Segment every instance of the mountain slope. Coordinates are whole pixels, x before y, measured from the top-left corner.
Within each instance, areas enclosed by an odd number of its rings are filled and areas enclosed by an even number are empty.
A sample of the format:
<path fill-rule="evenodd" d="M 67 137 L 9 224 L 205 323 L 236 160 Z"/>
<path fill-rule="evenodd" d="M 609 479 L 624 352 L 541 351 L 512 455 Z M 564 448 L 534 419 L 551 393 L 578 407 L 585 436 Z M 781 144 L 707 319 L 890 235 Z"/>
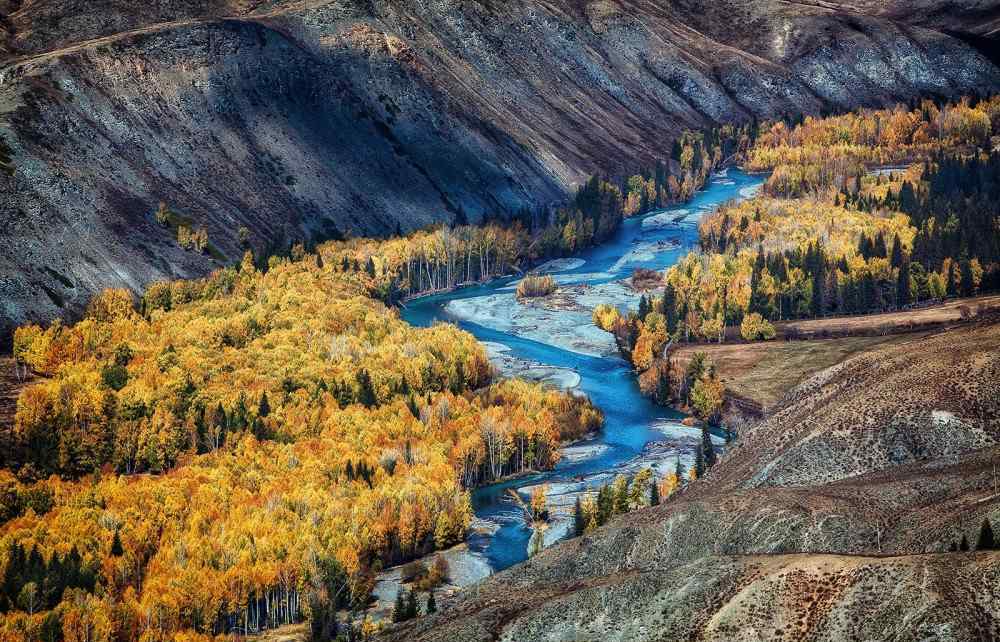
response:
<path fill-rule="evenodd" d="M 109 286 L 140 288 L 154 279 L 196 275 L 242 255 L 240 227 L 256 250 L 286 246 L 290 241 L 344 234 L 379 234 L 453 219 L 462 208 L 472 219 L 555 202 L 593 171 L 623 173 L 661 158 L 675 133 L 714 122 L 889 102 L 927 94 L 949 95 L 1000 89 L 1000 71 L 961 40 L 893 19 L 892 5 L 833 5 L 751 0 L 659 2 L 646 1 L 456 2 L 313 0 L 275 2 L 172 0 L 150 3 L 2 0 L 5 61 L 0 74 L 0 331 L 22 321 L 78 313 L 95 290 Z M 213 250 L 206 255 L 186 251 L 177 245 L 174 229 L 158 226 L 152 214 L 162 200 L 193 228 L 206 227 Z"/>
<path fill-rule="evenodd" d="M 705 478 L 662 505 L 627 514 L 586 535 L 561 544 L 466 591 L 437 615 L 387 632 L 387 640 L 750 640 L 765 639 L 866 640 L 992 640 L 1000 629 L 1000 552 L 945 553 L 963 534 L 973 543 L 983 518 L 1000 519 L 996 473 L 1000 452 L 995 369 L 1000 365 L 1000 323 L 992 322 L 944 331 L 916 345 L 902 343 L 873 350 L 819 374 L 788 395 L 773 415 L 741 436 L 732 451 Z M 911 393 L 904 388 L 912 371 L 928 382 Z M 906 431 L 911 447 L 902 449 L 894 435 Z"/>

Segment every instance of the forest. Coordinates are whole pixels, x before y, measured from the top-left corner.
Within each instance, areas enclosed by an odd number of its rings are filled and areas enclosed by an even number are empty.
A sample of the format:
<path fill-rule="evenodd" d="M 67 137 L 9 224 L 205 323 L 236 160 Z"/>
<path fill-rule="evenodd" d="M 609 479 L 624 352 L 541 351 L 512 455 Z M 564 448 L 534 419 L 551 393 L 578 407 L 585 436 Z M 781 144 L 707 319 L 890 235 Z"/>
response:
<path fill-rule="evenodd" d="M 618 231 L 623 219 L 689 199 L 728 158 L 750 147 L 758 128 L 749 124 L 741 126 L 728 125 L 699 132 L 685 132 L 672 143 L 670 156 L 619 181 L 594 175 L 582 184 L 567 205 L 537 212 L 523 211 L 508 219 L 490 217 L 472 226 L 461 211 L 451 226 L 439 226 L 405 235 L 399 231 L 388 239 L 358 238 L 324 244 L 322 260 L 344 273 L 365 273 L 368 294 L 390 305 L 412 297 L 516 273 L 545 260 L 569 255 L 605 241 Z M 290 256 L 300 259 L 305 248 L 296 245 Z"/>
<path fill-rule="evenodd" d="M 472 517 L 468 490 L 513 474 L 550 468 L 560 459 L 559 445 L 600 429 L 604 416 L 585 399 L 515 380 L 497 381 L 481 345 L 449 324 L 418 331 L 400 320 L 393 306 L 409 297 L 521 271 L 535 262 L 580 250 L 614 235 L 624 218 L 689 197 L 736 146 L 747 146 L 747 128 L 685 134 L 673 144 L 672 157 L 617 184 L 597 176 L 585 182 L 565 207 L 469 225 L 462 214 L 453 224 L 388 238 L 331 241 L 311 250 L 301 244 L 269 257 L 246 254 L 242 262 L 203 279 L 152 283 L 137 301 L 127 290 L 107 290 L 92 299 L 81 322 L 28 325 L 16 330 L 13 345 L 16 375 L 25 380 L 11 424 L 1 433 L 0 512 L 0 639 L 84 640 L 192 639 L 230 633 L 247 634 L 307 618 L 327 638 L 344 625 L 338 612 L 364 612 L 378 570 L 460 542 Z M 167 223 L 178 217 L 162 204 L 155 219 Z"/>
<path fill-rule="evenodd" d="M 696 405 L 686 388 L 695 386 L 682 372 L 673 374 L 666 353 L 673 342 L 710 342 L 767 340 L 775 337 L 775 321 L 893 311 L 957 296 L 971 296 L 1000 289 L 1000 154 L 991 150 L 991 136 L 1000 131 L 1000 97 L 939 105 L 927 100 L 911 109 L 864 110 L 826 118 L 806 117 L 794 125 L 784 121 L 765 124 L 742 160 L 750 170 L 771 171 L 761 196 L 727 205 L 702 218 L 699 225 L 700 248 L 686 255 L 659 277 L 644 274 L 640 282 L 654 291 L 642 297 L 638 311 L 625 314 L 605 306 L 594 311 L 595 324 L 615 335 L 619 346 L 639 374 L 642 390 L 662 403 L 680 403 L 708 419 L 713 404 Z M 708 377 L 705 388 L 717 388 Z"/>
<path fill-rule="evenodd" d="M 496 381 L 482 347 L 469 335 L 445 324 L 418 330 L 401 321 L 395 310 L 366 295 L 374 283 L 366 271 L 339 270 L 339 246 L 332 244 L 292 258 L 272 258 L 262 271 L 248 254 L 241 265 L 219 271 L 206 279 L 154 284 L 137 302 L 127 290 L 109 290 L 94 298 L 80 323 L 18 328 L 14 341 L 16 362 L 36 377 L 21 392 L 0 475 L 0 639 L 129 640 L 191 639 L 225 633 L 247 633 L 312 616 L 334 618 L 337 610 L 365 607 L 378 569 L 462 541 L 471 516 L 469 489 L 517 472 L 550 468 L 559 458 L 559 444 L 599 429 L 604 417 L 587 400 L 519 381 Z"/>
<path fill-rule="evenodd" d="M 324 636 L 336 635 L 345 612 L 363 613 L 379 570 L 461 542 L 472 517 L 469 490 L 508 476 L 555 466 L 562 444 L 600 429 L 604 416 L 588 400 L 517 380 L 497 380 L 481 345 L 451 324 L 417 330 L 400 320 L 393 306 L 411 297 L 517 272 L 543 260 L 572 253 L 611 237 L 624 220 L 691 197 L 715 169 L 735 161 L 772 172 L 764 196 L 708 215 L 701 223 L 701 246 L 660 277 L 664 293 L 643 298 L 639 311 L 624 315 L 609 305 L 594 310 L 594 323 L 613 333 L 640 375 L 640 387 L 660 403 L 682 403 L 710 424 L 719 420 L 724 392 L 713 365 L 701 356 L 680 370 L 662 355 L 673 341 L 723 341 L 732 327 L 749 340 L 773 337 L 772 320 L 894 308 L 933 298 L 997 287 L 996 226 L 997 156 L 975 151 L 996 128 L 1000 102 L 995 100 L 864 112 L 831 118 L 723 127 L 680 136 L 657 166 L 617 180 L 593 177 L 565 207 L 470 225 L 461 214 L 453 224 L 384 239 L 346 239 L 260 258 L 252 255 L 203 279 L 154 283 L 137 299 L 126 290 L 107 290 L 94 298 L 80 322 L 19 327 L 13 341 L 17 376 L 25 378 L 11 426 L 0 435 L 0 640 L 200 640 L 223 634 L 247 634 L 308 618 Z M 679 470 L 663 484 L 616 485 L 579 509 L 583 530 L 618 513 L 668 496 L 685 475 Z M 891 174 L 870 174 L 867 168 L 886 162 L 909 164 Z M 689 475 L 698 476 L 712 461 L 710 442 Z"/>

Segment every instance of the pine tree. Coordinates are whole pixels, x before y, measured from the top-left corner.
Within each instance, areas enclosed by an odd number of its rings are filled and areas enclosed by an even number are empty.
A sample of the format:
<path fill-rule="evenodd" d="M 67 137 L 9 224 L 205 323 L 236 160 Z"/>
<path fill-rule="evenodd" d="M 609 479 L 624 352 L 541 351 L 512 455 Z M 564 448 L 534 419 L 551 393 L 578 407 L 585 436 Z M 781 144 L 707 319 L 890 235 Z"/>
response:
<path fill-rule="evenodd" d="M 862 233 L 860 237 L 858 242 L 858 246 L 856 250 L 858 255 L 867 260 L 870 256 L 870 249 L 869 240 L 866 234 Z"/>
<path fill-rule="evenodd" d="M 407 620 L 406 616 L 405 589 L 401 587 L 398 591 L 394 604 L 391 615 L 392 622 L 397 623 Z"/>
<path fill-rule="evenodd" d="M 813 272 L 811 308 L 812 315 L 816 317 L 823 315 L 826 309 L 825 290 L 826 283 L 825 268 L 825 260 L 821 253 L 821 250 L 817 250 L 818 255 L 815 260 L 815 268 Z"/>
<path fill-rule="evenodd" d="M 575 501 L 574 508 L 574 535 L 578 537 L 584 533 L 586 525 L 585 516 L 584 518 L 580 497 L 578 496 Z"/>
<path fill-rule="evenodd" d="M 696 453 L 694 467 L 695 475 L 697 479 L 701 479 L 705 471 L 705 455 L 702 444 L 699 443 L 696 449 Z"/>
<path fill-rule="evenodd" d="M 655 476 L 651 479 L 650 502 L 651 506 L 658 506 L 661 502 L 659 487 L 657 480 Z"/>
<path fill-rule="evenodd" d="M 661 405 L 665 406 L 669 405 L 671 398 L 670 374 L 669 361 L 660 367 L 657 384 L 656 401 Z"/>
<path fill-rule="evenodd" d="M 960 292 L 963 297 L 967 297 L 973 294 L 974 285 L 972 275 L 971 265 L 968 256 L 963 256 L 961 261 L 960 270 Z"/>
<path fill-rule="evenodd" d="M 668 283 L 665 288 L 662 306 L 662 312 L 666 321 L 666 327 L 668 335 L 673 335 L 677 328 L 676 293 L 674 286 Z"/>
<path fill-rule="evenodd" d="M 258 417 L 268 417 L 271 411 L 266 391 L 264 391 L 260 400 L 258 408 Z"/>
<path fill-rule="evenodd" d="M 766 264 L 765 256 L 763 252 L 763 248 L 759 247 L 752 271 L 750 283 L 750 300 L 748 306 L 748 313 L 758 313 L 767 318 L 769 317 L 768 302 L 767 297 L 759 286 L 763 270 Z"/>
<path fill-rule="evenodd" d="M 437 612 L 437 610 L 434 592 L 432 590 L 429 594 L 426 605 L 426 614 L 431 614 Z"/>
<path fill-rule="evenodd" d="M 405 611 L 405 619 L 407 620 L 415 618 L 419 615 L 416 592 L 410 591 L 407 597 Z"/>
<path fill-rule="evenodd" d="M 703 425 L 701 429 L 702 430 L 701 441 L 701 451 L 704 455 L 704 464 L 705 468 L 711 468 L 716 462 L 716 455 L 710 433 L 707 426 Z"/>
<path fill-rule="evenodd" d="M 630 505 L 629 488 L 631 484 L 631 479 L 626 479 L 625 483 L 620 486 L 614 498 L 614 510 L 615 514 L 624 514 L 630 511 Z"/>
<path fill-rule="evenodd" d="M 996 543 L 994 534 L 990 520 L 988 518 L 983 520 L 976 548 L 976 550 L 996 550 Z"/>
<path fill-rule="evenodd" d="M 245 429 L 248 424 L 248 410 L 246 404 L 246 398 L 245 393 L 241 391 L 231 417 L 231 424 L 234 429 L 238 431 Z"/>
<path fill-rule="evenodd" d="M 964 552 L 970 550 L 969 542 L 965 534 L 963 534 L 959 545 L 959 550 Z"/>
<path fill-rule="evenodd" d="M 374 390 L 371 378 L 366 369 L 362 369 L 357 372 L 356 378 L 358 389 L 357 399 L 366 407 L 370 408 L 376 405 L 377 401 Z"/>
<path fill-rule="evenodd" d="M 675 473 L 677 477 L 678 483 L 682 483 L 685 478 L 685 469 L 678 454 L 676 460 L 675 469 Z"/>
<path fill-rule="evenodd" d="M 121 557 L 124 552 L 118 529 L 116 529 L 114 535 L 112 543 L 110 552 L 112 556 L 117 557 Z"/>
<path fill-rule="evenodd" d="M 908 263 L 903 263 L 899 269 L 896 292 L 896 303 L 897 307 L 901 308 L 909 305 L 911 301 L 910 282 L 910 267 Z"/>
<path fill-rule="evenodd" d="M 886 258 L 888 254 L 887 250 L 885 237 L 883 232 L 879 231 L 874 244 L 874 256 L 881 258 Z"/>
<path fill-rule="evenodd" d="M 597 522 L 599 526 L 603 525 L 613 516 L 614 508 L 614 499 L 610 486 L 605 485 L 600 488 L 598 493 L 597 504 Z"/>
<path fill-rule="evenodd" d="M 271 438 L 266 424 L 260 416 L 253 419 L 252 432 L 257 440 L 261 441 Z"/>

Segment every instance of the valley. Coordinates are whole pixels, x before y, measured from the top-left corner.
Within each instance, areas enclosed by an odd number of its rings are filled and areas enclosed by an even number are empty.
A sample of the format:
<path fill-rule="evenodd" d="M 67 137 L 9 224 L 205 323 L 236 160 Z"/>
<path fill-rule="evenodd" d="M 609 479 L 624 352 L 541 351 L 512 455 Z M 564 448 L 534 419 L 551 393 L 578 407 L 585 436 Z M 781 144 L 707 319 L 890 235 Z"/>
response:
<path fill-rule="evenodd" d="M 607 289 L 589 302 L 594 324 L 609 334 L 638 377 L 631 390 L 660 404 L 684 407 L 711 425 L 735 431 L 735 441 L 710 449 L 693 429 L 678 459 L 677 443 L 660 452 L 698 474 L 677 487 L 671 465 L 648 460 L 657 479 L 667 479 L 666 499 L 593 528 L 459 593 L 444 613 L 387 632 L 387 639 L 587 639 L 824 639 L 919 639 L 928 630 L 947 640 L 988 639 L 996 625 L 997 559 L 990 525 L 1000 508 L 996 408 L 1000 309 L 994 295 L 938 301 L 925 297 L 932 279 L 954 294 L 961 288 L 956 260 L 946 257 L 952 243 L 923 245 L 922 236 L 935 233 L 932 223 L 906 228 L 893 212 L 892 199 L 935 182 L 933 164 L 901 170 L 843 169 L 837 152 L 820 159 L 819 187 L 800 201 L 774 193 L 800 188 L 786 182 L 807 160 L 765 178 L 764 192 L 692 215 L 652 212 L 639 228 L 660 231 L 683 225 L 697 226 L 701 249 L 687 254 L 692 240 L 679 243 L 665 273 L 634 271 L 630 311 Z M 577 335 L 586 321 L 572 316 L 581 305 L 571 281 L 556 274 L 557 291 L 526 304 L 566 316 Z M 966 287 L 975 287 L 979 257 L 992 266 L 997 238 L 988 236 L 957 243 L 985 254 L 960 259 Z M 531 336 L 536 326 L 506 322 L 509 309 L 500 317 L 487 313 L 461 319 Z M 540 335 L 561 343 L 558 320 L 544 317 Z M 832 124 L 835 118 L 801 124 L 789 138 Z M 992 289 L 992 269 L 984 266 L 979 284 Z M 838 306 L 872 314 L 831 316 Z M 794 159 L 800 141 L 777 149 Z M 965 564 L 982 583 L 969 586 Z M 640 401 L 617 402 L 617 408 L 636 408 Z M 931 598 L 924 582 L 942 587 Z M 942 260 L 941 272 L 920 272 Z M 836 217 L 847 201 L 859 205 Z M 872 596 L 888 610 L 868 607 Z M 781 279 L 808 284 L 805 292 Z M 453 314 L 475 308 L 447 306 Z M 963 611 L 959 593 L 973 603 Z M 924 251 L 946 256 L 927 261 Z M 895 234 L 891 250 L 882 238 Z"/>
<path fill-rule="evenodd" d="M 654 229 L 644 225 L 645 217 L 628 218 L 615 238 L 584 253 L 565 270 L 551 270 L 561 289 L 583 286 L 594 291 L 583 312 L 553 311 L 511 324 L 501 315 L 522 311 L 530 314 L 531 306 L 515 303 L 508 280 L 409 302 L 401 317 L 416 326 L 428 326 L 439 320 L 452 320 L 478 339 L 498 346 L 531 364 L 568 369 L 579 376 L 580 383 L 573 387 L 603 408 L 615 408 L 615 413 L 607 415 L 601 434 L 580 444 L 584 457 L 567 456 L 576 446 L 563 450 L 563 458 L 552 472 L 479 489 L 472 497 L 477 518 L 489 526 L 486 535 L 472 536 L 469 553 L 483 556 L 493 572 L 526 560 L 531 532 L 505 492 L 514 487 L 527 498 L 533 486 L 548 484 L 550 500 L 557 494 L 562 509 L 546 533 L 547 544 L 563 538 L 571 524 L 573 499 L 582 493 L 590 494 L 620 474 L 633 475 L 643 468 L 652 468 L 662 478 L 680 458 L 686 468 L 693 464 L 694 446 L 700 438 L 700 430 L 682 425 L 680 413 L 655 407 L 643 398 L 611 341 L 592 342 L 603 334 L 590 322 L 590 310 L 600 302 L 612 301 L 626 308 L 636 305 L 639 294 L 618 283 L 637 267 L 662 270 L 693 245 L 698 217 L 694 216 L 679 224 Z M 678 209 L 699 213 L 712 211 L 723 202 L 752 195 L 764 180 L 732 170 L 713 177 L 706 189 Z M 673 240 L 666 251 L 634 253 L 633 248 L 656 244 L 661 239 Z M 618 298 L 609 300 L 605 287 L 617 284 Z M 476 307 L 456 306 L 455 302 L 481 302 Z M 478 315 L 468 317 L 464 310 L 478 310 Z"/>
<path fill-rule="evenodd" d="M 929 630 L 947 640 L 983 639 L 995 625 L 998 560 L 996 553 L 945 552 L 963 536 L 973 541 L 984 515 L 995 515 L 1000 505 L 995 473 L 998 461 L 996 413 L 997 321 L 984 322 L 868 350 L 814 376 L 792 390 L 762 422 L 747 429 L 706 478 L 660 506 L 649 508 L 533 557 L 529 563 L 492 577 L 465 592 L 445 612 L 388 634 L 388 639 L 424 640 L 535 639 L 668 639 L 753 640 L 762 635 L 793 640 L 806 633 L 824 641 L 889 635 L 915 640 Z M 941 588 L 926 593 L 926 582 Z"/>
<path fill-rule="evenodd" d="M 799 641 L 983 642 L 1000 637 L 1000 271 L 1000 3 L 995 0 L 676 0 L 478 0 L 156 0 L 0 0 L 0 642 L 548 642 Z"/>

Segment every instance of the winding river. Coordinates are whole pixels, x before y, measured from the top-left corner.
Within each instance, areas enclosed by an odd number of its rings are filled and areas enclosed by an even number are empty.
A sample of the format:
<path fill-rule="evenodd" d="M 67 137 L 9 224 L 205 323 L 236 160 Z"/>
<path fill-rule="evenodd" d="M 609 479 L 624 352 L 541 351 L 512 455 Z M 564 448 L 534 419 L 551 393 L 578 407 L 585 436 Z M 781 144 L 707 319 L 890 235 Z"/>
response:
<path fill-rule="evenodd" d="M 553 470 L 480 488 L 472 494 L 476 520 L 467 544 L 469 552 L 486 561 L 494 573 L 526 559 L 531 532 L 507 494 L 509 488 L 523 489 L 539 483 L 549 484 L 550 503 L 561 503 L 561 524 L 545 536 L 547 544 L 567 533 L 569 509 L 577 493 L 609 481 L 617 472 L 631 472 L 650 465 L 662 472 L 672 469 L 677 456 L 689 464 L 697 432 L 680 424 L 683 414 L 656 406 L 641 395 L 628 363 L 610 352 L 582 349 L 559 338 L 560 332 L 581 330 L 580 311 L 569 322 L 573 327 L 560 329 L 558 321 L 537 323 L 524 330 L 506 321 L 511 309 L 521 305 L 512 300 L 512 278 L 411 301 L 401 315 L 413 325 L 427 326 L 438 320 L 452 321 L 508 358 L 542 368 L 550 368 L 579 378 L 578 390 L 588 395 L 607 415 L 604 430 L 592 440 L 566 448 L 563 459 Z M 727 201 L 751 196 L 764 180 L 732 169 L 712 177 L 706 188 L 684 205 L 626 220 L 616 237 L 569 260 L 557 263 L 552 272 L 562 286 L 576 286 L 575 291 L 597 295 L 611 287 L 622 296 L 616 303 L 634 306 L 636 297 L 617 284 L 639 267 L 663 270 L 697 244 L 697 226 L 700 216 Z M 470 309 L 479 310 L 474 316 L 460 311 Z"/>

